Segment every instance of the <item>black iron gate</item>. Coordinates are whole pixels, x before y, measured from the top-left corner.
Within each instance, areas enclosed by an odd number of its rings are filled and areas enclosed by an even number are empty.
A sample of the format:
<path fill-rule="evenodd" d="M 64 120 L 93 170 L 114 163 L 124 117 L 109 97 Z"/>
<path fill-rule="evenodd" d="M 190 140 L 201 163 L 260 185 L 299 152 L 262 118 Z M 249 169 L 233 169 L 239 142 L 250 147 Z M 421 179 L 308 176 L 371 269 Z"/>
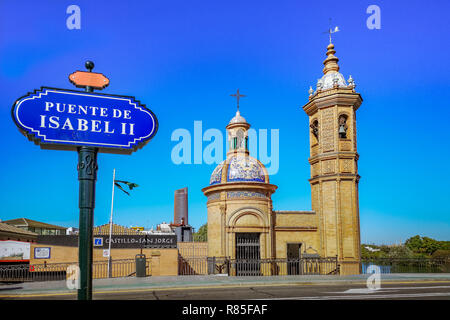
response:
<path fill-rule="evenodd" d="M 236 233 L 236 276 L 257 276 L 261 275 L 260 266 L 260 233 Z"/>

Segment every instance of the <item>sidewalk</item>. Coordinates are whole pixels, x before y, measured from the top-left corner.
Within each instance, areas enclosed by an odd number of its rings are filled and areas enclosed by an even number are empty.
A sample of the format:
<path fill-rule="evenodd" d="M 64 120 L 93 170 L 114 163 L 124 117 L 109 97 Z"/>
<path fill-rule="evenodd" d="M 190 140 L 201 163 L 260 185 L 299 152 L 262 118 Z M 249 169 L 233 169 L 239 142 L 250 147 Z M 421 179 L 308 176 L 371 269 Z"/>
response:
<path fill-rule="evenodd" d="M 93 282 L 93 292 L 129 290 L 143 290 L 184 289 L 199 287 L 216 287 L 284 285 L 326 285 L 361 284 L 365 286 L 367 278 L 371 275 L 365 274 L 363 275 L 341 276 L 305 275 L 301 276 L 272 276 L 250 277 L 231 277 L 219 275 L 179 276 L 165 276 L 138 278 L 134 277 L 103 279 L 95 279 Z M 67 293 L 76 293 L 76 290 L 69 290 L 66 286 L 66 281 L 61 281 L 31 282 L 15 284 L 0 284 L 0 296 L 11 295 L 46 294 Z M 425 282 L 450 281 L 450 273 L 422 274 L 381 274 L 381 283 Z"/>

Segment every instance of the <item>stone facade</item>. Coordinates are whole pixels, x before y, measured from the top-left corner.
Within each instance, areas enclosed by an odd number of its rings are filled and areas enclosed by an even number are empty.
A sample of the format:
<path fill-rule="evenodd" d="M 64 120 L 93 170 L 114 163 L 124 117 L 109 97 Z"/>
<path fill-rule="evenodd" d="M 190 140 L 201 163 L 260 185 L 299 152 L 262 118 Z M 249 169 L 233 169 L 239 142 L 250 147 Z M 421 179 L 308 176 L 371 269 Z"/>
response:
<path fill-rule="evenodd" d="M 309 117 L 309 124 L 311 128 L 310 141 L 311 191 L 312 211 L 274 211 L 271 198 L 278 186 L 270 184 L 266 168 L 257 160 L 250 156 L 247 147 L 247 131 L 250 126 L 238 111 L 227 127 L 230 148 L 226 160 L 218 165 L 211 176 L 210 185 L 202 190 L 207 197 L 208 231 L 208 256 L 237 258 L 237 234 L 259 234 L 259 259 L 282 259 L 313 255 L 324 257 L 337 257 L 340 265 L 340 274 L 360 274 L 360 244 L 358 187 L 359 177 L 357 170 L 358 154 L 356 148 L 356 111 L 362 102 L 361 96 L 354 91 L 355 86 L 352 77 L 348 81 L 348 86 L 339 71 L 338 60 L 334 55 L 334 45 L 330 44 L 328 48 L 323 77 L 319 79 L 316 92 L 310 89 L 309 101 L 303 108 Z"/>
<path fill-rule="evenodd" d="M 362 103 L 361 95 L 356 93 L 353 79 L 350 77 L 348 86 L 346 83 L 336 84 L 332 87 L 323 91 L 320 82 L 315 93 L 310 91 L 309 102 L 303 106 L 303 110 L 307 113 L 311 127 L 318 127 L 318 131 L 310 130 L 310 160 L 311 170 L 312 209 L 318 214 L 318 228 L 320 235 L 320 242 L 319 253 L 324 256 L 337 256 L 341 265 L 341 274 L 352 274 L 360 272 L 360 245 L 358 184 L 360 177 L 357 170 L 357 162 L 359 157 L 356 147 L 356 111 Z M 336 73 L 340 70 L 337 64 L 338 59 L 334 55 L 334 45 L 330 44 L 328 47 L 325 73 Z M 333 62 L 334 70 L 327 69 L 327 64 Z"/>
<path fill-rule="evenodd" d="M 78 258 L 78 247 L 63 246 L 39 244 L 32 244 L 30 250 L 30 265 L 34 265 L 38 266 L 44 264 L 58 264 L 53 268 L 59 268 L 65 271 L 66 265 L 77 264 Z M 173 276 L 178 275 L 178 248 L 162 249 L 142 249 L 142 253 L 148 258 L 150 258 L 149 273 L 146 275 L 157 276 Z M 93 248 L 93 261 L 97 264 L 103 263 L 103 267 L 93 269 L 93 278 L 103 278 L 107 276 L 106 264 L 109 259 L 103 256 L 103 249 L 99 249 Z M 112 255 L 113 261 L 119 261 L 124 259 L 133 261 L 137 254 L 141 254 L 141 249 L 135 248 L 127 248 L 123 249 L 116 249 L 112 250 Z M 114 272 L 123 272 L 112 275 L 115 277 L 124 277 L 135 271 L 135 267 L 133 263 L 127 263 Z M 50 247 L 51 255 L 50 259 L 37 259 L 34 255 L 34 248 Z"/>

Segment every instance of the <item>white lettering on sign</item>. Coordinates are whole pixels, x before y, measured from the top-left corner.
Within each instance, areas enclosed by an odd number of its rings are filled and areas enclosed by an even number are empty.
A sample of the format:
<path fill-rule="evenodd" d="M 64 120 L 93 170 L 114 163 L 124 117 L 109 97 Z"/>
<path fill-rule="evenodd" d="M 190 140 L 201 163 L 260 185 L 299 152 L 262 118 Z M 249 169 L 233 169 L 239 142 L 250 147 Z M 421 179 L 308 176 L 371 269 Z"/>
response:
<path fill-rule="evenodd" d="M 112 238 L 111 240 L 111 244 L 174 244 L 175 238 L 171 237 L 149 237 L 147 238 Z M 109 244 L 109 240 L 108 238 L 104 240 L 106 244 Z"/>
<path fill-rule="evenodd" d="M 81 118 L 73 118 L 54 116 L 56 115 L 48 116 L 44 114 L 40 116 L 40 128 L 57 129 L 75 131 L 87 131 L 97 133 L 103 133 L 112 134 L 116 132 L 116 128 L 113 128 L 111 122 L 99 119 L 94 119 L 88 120 Z M 103 107 L 78 105 L 61 103 L 56 103 L 45 101 L 45 112 L 55 112 L 63 114 L 66 113 L 70 114 L 94 116 L 104 118 L 109 117 L 108 108 Z M 134 131 L 135 123 L 121 122 L 118 131 L 123 135 L 134 135 Z M 131 120 L 131 110 L 126 110 L 112 109 L 112 117 L 127 120 Z"/>

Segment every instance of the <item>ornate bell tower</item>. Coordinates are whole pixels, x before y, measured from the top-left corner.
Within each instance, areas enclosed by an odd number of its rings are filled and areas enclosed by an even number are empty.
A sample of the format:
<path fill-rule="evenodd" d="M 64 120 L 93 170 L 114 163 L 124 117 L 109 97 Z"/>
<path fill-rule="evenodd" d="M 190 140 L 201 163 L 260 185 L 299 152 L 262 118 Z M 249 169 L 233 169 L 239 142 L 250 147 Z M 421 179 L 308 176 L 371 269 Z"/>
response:
<path fill-rule="evenodd" d="M 346 82 L 343 76 L 339 71 L 338 59 L 335 55 L 334 45 L 330 42 L 326 53 L 327 57 L 324 62 L 323 77 L 318 80 L 316 90 L 309 88 L 309 102 L 302 107 L 309 117 L 310 135 L 310 152 L 311 180 L 312 208 L 318 216 L 320 241 L 320 255 L 329 257 L 337 255 L 341 268 L 341 274 L 355 274 L 360 273 L 360 236 L 359 213 L 358 187 L 359 177 L 357 167 L 358 159 L 356 133 L 356 111 L 362 103 L 362 99 L 359 93 L 355 92 L 355 84 L 351 76 Z"/>

